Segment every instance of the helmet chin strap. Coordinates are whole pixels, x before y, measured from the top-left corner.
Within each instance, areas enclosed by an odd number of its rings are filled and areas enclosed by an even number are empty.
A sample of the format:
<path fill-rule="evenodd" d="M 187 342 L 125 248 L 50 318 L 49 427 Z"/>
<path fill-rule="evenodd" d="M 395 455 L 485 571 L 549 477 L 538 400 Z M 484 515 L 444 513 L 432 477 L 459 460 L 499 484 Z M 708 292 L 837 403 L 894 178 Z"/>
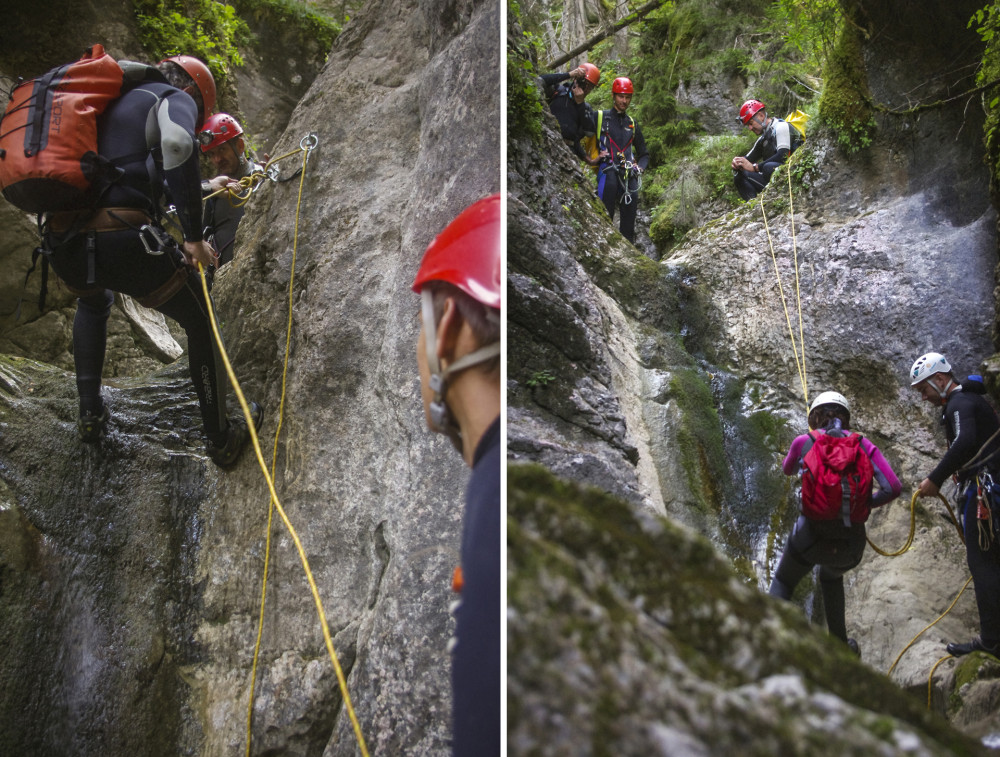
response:
<path fill-rule="evenodd" d="M 500 354 L 501 346 L 499 342 L 487 345 L 463 356 L 450 365 L 442 373 L 436 352 L 437 344 L 437 334 L 434 313 L 433 295 L 425 288 L 421 293 L 422 314 L 425 333 L 425 346 L 428 369 L 430 374 L 429 386 L 435 395 L 429 405 L 429 412 L 432 430 L 446 435 L 458 452 L 463 452 L 461 430 L 451 415 L 445 399 L 449 377 L 468 368 L 491 359 Z"/>
<path fill-rule="evenodd" d="M 948 396 L 948 391 L 955 383 L 953 379 L 949 377 L 948 383 L 942 391 L 937 385 L 932 382 L 932 386 L 937 390 L 939 397 L 943 402 Z"/>

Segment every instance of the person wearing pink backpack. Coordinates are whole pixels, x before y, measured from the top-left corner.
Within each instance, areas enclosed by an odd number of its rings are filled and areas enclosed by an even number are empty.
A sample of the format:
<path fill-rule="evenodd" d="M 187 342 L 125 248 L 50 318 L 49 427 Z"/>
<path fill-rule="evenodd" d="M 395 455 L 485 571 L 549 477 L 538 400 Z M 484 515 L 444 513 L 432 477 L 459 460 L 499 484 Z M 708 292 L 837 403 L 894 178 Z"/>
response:
<path fill-rule="evenodd" d="M 850 408 L 845 396 L 829 390 L 820 394 L 811 404 L 808 419 L 811 431 L 795 437 L 781 468 L 786 475 L 802 474 L 801 513 L 794 526 L 773 577 L 769 595 L 790 600 L 799 581 L 816 566 L 820 565 L 819 580 L 829 633 L 847 644 L 856 654 L 860 654 L 856 640 L 847 637 L 843 575 L 861 562 L 866 542 L 865 522 L 872 508 L 881 506 L 898 497 L 902 489 L 900 481 L 881 452 L 870 440 L 850 431 Z"/>

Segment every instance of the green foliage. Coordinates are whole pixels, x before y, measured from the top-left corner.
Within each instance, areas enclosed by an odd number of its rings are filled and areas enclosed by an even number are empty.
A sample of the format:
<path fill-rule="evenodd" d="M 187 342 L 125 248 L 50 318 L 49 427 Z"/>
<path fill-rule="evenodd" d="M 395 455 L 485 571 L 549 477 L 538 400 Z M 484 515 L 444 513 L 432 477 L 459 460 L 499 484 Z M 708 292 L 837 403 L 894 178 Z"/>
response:
<path fill-rule="evenodd" d="M 524 382 L 529 388 L 544 387 L 555 381 L 556 377 L 551 370 L 544 369 L 542 370 L 536 371 Z"/>
<path fill-rule="evenodd" d="M 316 40 L 321 49 L 329 51 L 341 30 L 341 25 L 349 20 L 351 11 L 361 6 L 361 0 L 347 3 L 344 7 L 345 15 L 344 19 L 333 19 L 312 10 L 310 6 L 299 0 L 231 0 L 242 17 L 261 17 L 266 19 L 269 26 L 293 26 L 301 31 L 303 36 Z"/>
<path fill-rule="evenodd" d="M 659 250 L 667 250 L 682 239 L 687 230 L 701 225 L 706 221 L 698 208 L 714 201 L 722 201 L 732 207 L 742 202 L 733 187 L 729 165 L 733 156 L 747 152 L 749 145 L 747 139 L 741 136 L 710 136 L 691 140 L 687 144 L 671 153 L 670 163 L 661 164 L 646 189 L 649 195 L 659 198 L 650 226 L 650 235 Z"/>
<path fill-rule="evenodd" d="M 975 12 L 969 21 L 968 27 L 974 27 L 986 46 L 980 68 L 977 75 L 977 84 L 981 86 L 1000 78 L 1000 3 L 994 1 Z M 984 138 L 988 161 L 995 186 L 1000 176 L 1000 93 L 995 89 L 985 91 L 983 102 L 986 113 L 986 121 L 984 125 Z"/>
<path fill-rule="evenodd" d="M 236 44 L 250 41 L 249 29 L 233 7 L 213 0 L 133 0 L 141 38 L 145 48 L 157 59 L 182 54 L 198 57 L 206 63 L 217 80 L 225 80 L 231 67 L 244 64 Z"/>
<path fill-rule="evenodd" d="M 540 43 L 532 33 L 520 29 L 520 8 L 516 2 L 509 2 L 508 7 L 508 41 L 506 73 L 507 77 L 507 123 L 508 139 L 526 137 L 533 142 L 541 141 L 541 126 L 543 115 L 543 107 L 539 94 L 537 74 L 534 61 L 537 60 Z"/>

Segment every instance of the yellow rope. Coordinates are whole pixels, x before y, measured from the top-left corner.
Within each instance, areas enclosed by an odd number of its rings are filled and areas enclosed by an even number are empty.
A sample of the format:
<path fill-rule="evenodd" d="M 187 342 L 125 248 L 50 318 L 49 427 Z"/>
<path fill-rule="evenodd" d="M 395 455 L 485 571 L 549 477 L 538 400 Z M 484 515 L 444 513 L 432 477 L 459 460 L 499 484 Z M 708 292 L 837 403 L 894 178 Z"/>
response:
<path fill-rule="evenodd" d="M 763 198 L 761 194 L 760 206 L 776 275 L 780 297 L 783 307 L 797 369 L 801 384 L 808 414 L 808 395 L 804 365 L 804 349 L 801 360 L 790 318 L 774 248 L 763 203 Z M 801 301 L 798 307 L 801 314 Z"/>
<path fill-rule="evenodd" d="M 915 506 L 918 492 L 914 491 L 910 505 L 910 529 L 906 542 L 903 547 L 894 552 L 887 552 L 880 548 L 872 541 L 870 537 L 867 538 L 868 543 L 878 554 L 889 557 L 893 557 L 901 555 L 909 549 L 912 544 L 915 534 Z M 940 492 L 936 495 L 943 503 L 947 509 L 953 523 L 956 527 L 960 538 L 964 544 L 964 538 L 956 516 L 948 500 Z"/>
<path fill-rule="evenodd" d="M 808 382 L 806 372 L 806 359 L 804 345 L 804 335 L 799 276 L 795 230 L 793 196 L 791 178 L 791 164 L 795 156 L 794 152 L 789 158 L 786 164 L 786 174 L 788 179 L 789 201 L 789 212 L 793 249 L 793 258 L 795 274 L 796 296 L 798 311 L 799 332 L 800 344 L 802 351 L 802 380 L 804 397 L 807 409 L 809 405 Z"/>
<path fill-rule="evenodd" d="M 209 313 L 213 333 L 224 365 L 245 417 L 257 459 L 266 480 L 271 497 L 268 516 L 267 539 L 259 625 L 253 663 L 250 699 L 248 708 L 247 755 L 250 755 L 254 687 L 263 623 L 269 562 L 271 526 L 275 508 L 289 531 L 300 557 L 316 606 L 325 642 L 352 725 L 363 757 L 368 757 L 366 743 L 351 701 L 345 678 L 333 645 L 321 599 L 304 550 L 298 535 L 287 516 L 278 498 L 273 481 L 273 475 L 276 464 L 277 447 L 282 424 L 292 323 L 292 288 L 294 281 L 294 263 L 297 250 L 298 227 L 308 151 L 301 148 L 281 157 L 286 157 L 304 151 L 303 165 L 296 210 L 292 265 L 292 275 L 289 286 L 289 317 L 278 424 L 276 432 L 270 474 L 264 461 L 251 412 L 231 365 L 220 334 L 205 277 L 201 276 L 202 287 Z M 199 262 L 199 272 L 204 272 Z"/>
<path fill-rule="evenodd" d="M 933 675 L 937 667 L 943 662 L 954 657 L 950 654 L 939 659 L 932 668 L 928 677 L 928 699 L 927 708 L 929 712 L 932 709 Z"/>
<path fill-rule="evenodd" d="M 936 619 L 919 632 L 904 648 L 899 654 L 888 670 L 886 675 L 890 677 L 894 669 L 903 656 L 916 642 L 922 635 L 946 616 L 953 608 L 972 580 L 970 576 L 947 609 Z"/>
<path fill-rule="evenodd" d="M 267 169 L 282 160 L 303 151 L 308 157 L 308 150 L 300 146 L 296 149 L 268 161 L 262 171 L 255 171 L 235 182 L 239 187 L 225 186 L 203 197 L 206 200 L 228 192 L 230 203 L 235 207 L 240 207 L 248 202 L 254 191 L 267 177 Z M 307 158 L 303 157 L 304 165 Z M 240 191 L 246 190 L 244 194 Z"/>
<path fill-rule="evenodd" d="M 293 294 L 295 265 L 297 253 L 298 230 L 302 197 L 308 156 L 308 151 L 303 151 L 303 161 L 297 200 L 293 238 L 293 248 L 290 272 L 287 329 L 277 426 L 275 432 L 272 455 L 271 472 L 272 479 L 275 473 L 279 439 L 283 424 L 283 414 L 286 395 L 287 379 L 293 318 Z M 269 571 L 274 500 L 269 503 L 259 619 L 253 658 L 247 716 L 246 756 L 249 757 L 251 748 L 253 710 L 256 678 L 265 614 L 268 575 Z"/>
<path fill-rule="evenodd" d="M 233 370 L 219 332 L 214 310 L 208 290 L 204 275 L 201 278 L 203 291 L 208 309 L 213 333 L 220 351 L 220 355 L 243 412 L 257 459 L 266 480 L 273 505 L 277 510 L 296 546 L 317 608 L 326 647 L 333 665 L 348 713 L 354 728 L 362 754 L 368 757 L 366 745 L 349 696 L 344 675 L 334 649 L 321 599 L 303 547 L 297 533 L 288 518 L 275 490 L 273 480 L 264 461 L 250 408 Z M 205 273 L 202 264 L 198 263 L 199 273 Z"/>

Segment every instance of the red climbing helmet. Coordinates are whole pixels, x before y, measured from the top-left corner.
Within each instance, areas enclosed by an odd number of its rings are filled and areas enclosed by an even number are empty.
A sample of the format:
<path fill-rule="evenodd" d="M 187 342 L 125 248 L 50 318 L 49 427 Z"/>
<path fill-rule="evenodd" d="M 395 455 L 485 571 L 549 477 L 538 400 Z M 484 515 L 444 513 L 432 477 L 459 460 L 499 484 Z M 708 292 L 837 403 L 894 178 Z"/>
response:
<path fill-rule="evenodd" d="M 633 86 L 631 80 L 626 77 L 618 77 L 613 81 L 612 88 L 612 94 L 633 94 Z"/>
<path fill-rule="evenodd" d="M 415 292 L 420 293 L 424 284 L 430 281 L 445 281 L 455 285 L 479 302 L 491 308 L 500 309 L 501 300 L 500 262 L 501 246 L 501 209 L 500 194 L 495 194 L 475 202 L 460 213 L 428 246 L 412 287 Z"/>
<path fill-rule="evenodd" d="M 205 122 L 198 136 L 202 152 L 206 153 L 216 147 L 236 138 L 244 133 L 242 127 L 230 114 L 218 113 L 209 117 Z"/>
<path fill-rule="evenodd" d="M 760 101 L 751 99 L 745 102 L 741 107 L 739 113 L 739 118 L 744 125 L 747 125 L 757 112 L 765 108 L 764 104 Z"/>
<path fill-rule="evenodd" d="M 598 85 L 600 78 L 600 71 L 596 65 L 585 61 L 584 63 L 580 64 L 580 68 L 584 70 L 585 74 L 585 79 L 595 86 Z"/>
<path fill-rule="evenodd" d="M 205 63 L 195 57 L 184 55 L 178 55 L 164 59 L 176 64 L 186 72 L 194 81 L 200 93 L 203 105 L 203 119 L 207 119 L 210 114 L 214 113 L 216 101 L 216 87 L 214 78 Z"/>

